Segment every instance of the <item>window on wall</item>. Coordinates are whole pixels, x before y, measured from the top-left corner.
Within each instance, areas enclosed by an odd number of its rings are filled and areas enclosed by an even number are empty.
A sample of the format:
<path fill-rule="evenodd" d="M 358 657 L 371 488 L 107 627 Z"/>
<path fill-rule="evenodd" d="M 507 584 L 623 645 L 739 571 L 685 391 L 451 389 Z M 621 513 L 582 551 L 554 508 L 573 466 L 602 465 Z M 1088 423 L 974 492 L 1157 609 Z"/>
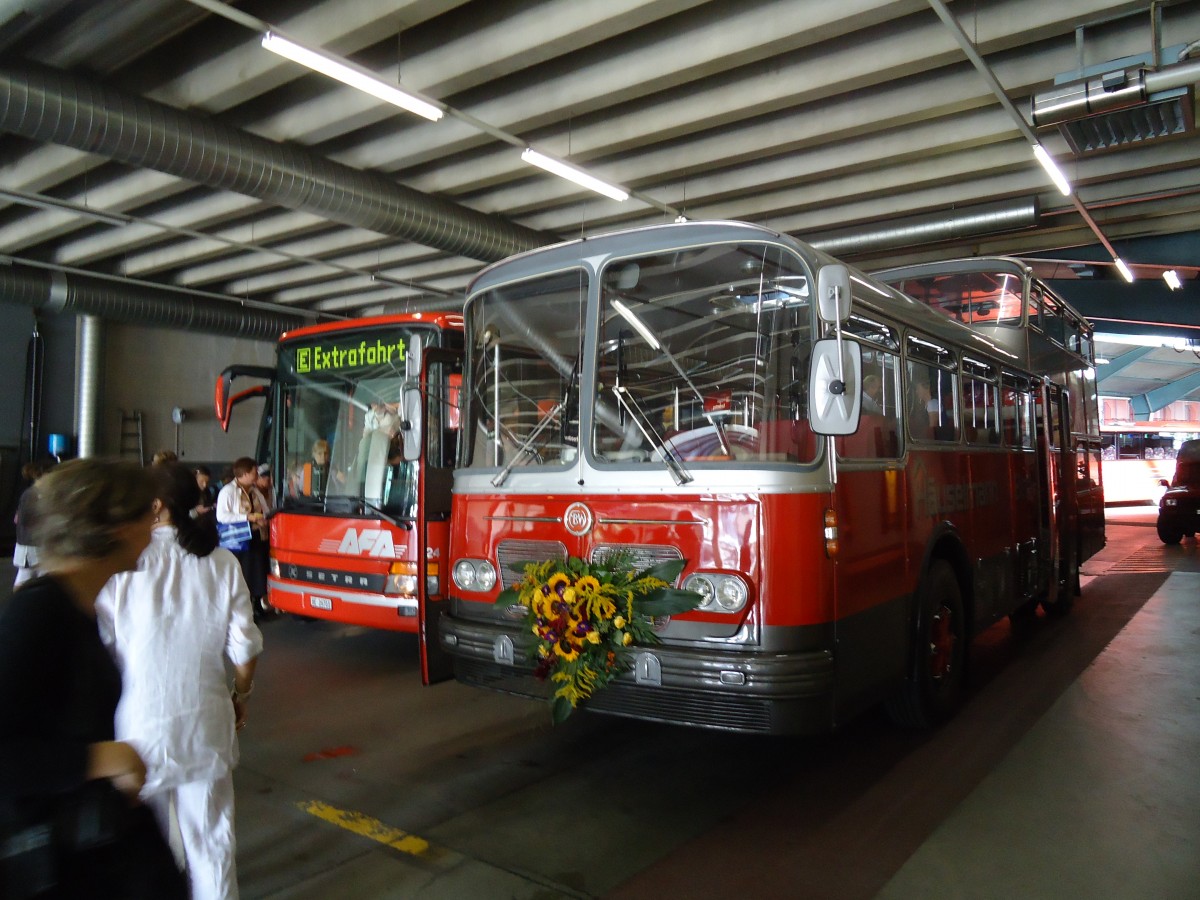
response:
<path fill-rule="evenodd" d="M 918 441 L 938 441 L 957 442 L 959 435 L 958 415 L 957 361 L 953 352 L 931 340 L 915 335 L 908 337 L 906 346 L 907 362 L 907 390 L 906 407 L 910 437 Z"/>
<path fill-rule="evenodd" d="M 994 366 L 964 355 L 962 362 L 962 402 L 964 435 L 967 443 L 986 446 L 998 446 L 1000 442 L 1000 426 L 998 396 L 997 371 Z"/>
<path fill-rule="evenodd" d="M 901 405 L 899 343 L 896 333 L 891 327 L 859 315 L 853 315 L 843 329 L 844 334 L 858 341 L 861 347 L 863 369 L 861 417 L 858 432 L 835 440 L 835 446 L 840 456 L 851 458 L 894 458 L 900 455 Z"/>

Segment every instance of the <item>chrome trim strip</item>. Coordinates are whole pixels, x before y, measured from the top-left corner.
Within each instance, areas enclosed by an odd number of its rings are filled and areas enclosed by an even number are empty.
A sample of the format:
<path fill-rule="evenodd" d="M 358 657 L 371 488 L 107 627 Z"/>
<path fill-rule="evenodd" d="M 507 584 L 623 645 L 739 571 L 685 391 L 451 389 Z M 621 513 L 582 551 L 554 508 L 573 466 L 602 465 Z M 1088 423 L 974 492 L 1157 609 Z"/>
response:
<path fill-rule="evenodd" d="M 710 523 L 703 520 L 665 520 L 653 519 L 619 518 L 597 517 L 597 524 L 627 525 L 634 524 L 658 525 L 669 526 L 686 525 L 703 527 Z"/>
<path fill-rule="evenodd" d="M 330 597 L 344 603 L 391 608 L 399 610 L 411 610 L 414 616 L 418 609 L 418 598 L 404 595 L 390 596 L 376 594 L 354 593 L 332 590 L 325 590 L 318 584 L 307 584 L 302 587 L 284 583 L 271 576 L 268 580 L 268 588 L 294 594 L 313 594 Z"/>
<path fill-rule="evenodd" d="M 485 520 L 492 521 L 534 522 L 555 523 L 560 521 L 562 517 L 523 516 L 506 516 L 488 515 L 483 517 Z"/>

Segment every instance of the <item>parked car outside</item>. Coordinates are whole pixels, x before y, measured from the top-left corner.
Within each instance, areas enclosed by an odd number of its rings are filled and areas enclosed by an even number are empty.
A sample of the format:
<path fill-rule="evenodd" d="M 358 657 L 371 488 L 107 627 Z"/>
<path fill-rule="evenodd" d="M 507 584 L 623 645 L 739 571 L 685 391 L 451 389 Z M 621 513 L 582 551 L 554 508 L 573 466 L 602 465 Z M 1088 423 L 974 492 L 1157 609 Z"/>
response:
<path fill-rule="evenodd" d="M 1175 474 L 1169 484 L 1165 480 L 1161 483 L 1168 488 L 1160 500 L 1157 530 L 1160 539 L 1167 545 L 1179 544 L 1184 536 L 1194 536 L 1200 529 L 1200 439 L 1186 441 L 1181 445 L 1176 458 Z"/>

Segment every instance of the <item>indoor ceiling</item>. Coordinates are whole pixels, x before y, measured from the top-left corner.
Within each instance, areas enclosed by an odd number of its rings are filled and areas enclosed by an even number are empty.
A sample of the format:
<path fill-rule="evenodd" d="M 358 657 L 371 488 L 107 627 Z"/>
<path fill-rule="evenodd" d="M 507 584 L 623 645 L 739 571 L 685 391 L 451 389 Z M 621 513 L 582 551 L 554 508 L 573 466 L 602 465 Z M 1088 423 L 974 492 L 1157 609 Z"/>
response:
<path fill-rule="evenodd" d="M 1085 0 L 840 0 L 543 0 L 246 0 L 0 0 L 0 262 L 8 262 L 9 292 L 39 283 L 105 285 L 110 293 L 180 303 L 232 299 L 257 309 L 344 316 L 453 306 L 481 265 L 542 243 L 682 217 L 750 220 L 807 239 L 865 270 L 960 255 L 1019 254 L 1057 260 L 1055 285 L 1104 332 L 1200 337 L 1200 147 L 1191 82 L 1106 118 L 1035 129 L 1030 104 L 1056 86 L 1119 71 L 1179 72 L 1200 61 L 1200 3 Z M 267 28 L 349 61 L 444 107 L 441 121 L 427 121 L 262 48 Z M 624 202 L 607 199 L 522 162 L 526 146 L 556 155 L 632 192 Z M 1062 196 L 1030 152 L 1034 135 L 1059 162 L 1076 193 Z M 1121 367 L 1130 392 L 1152 353 Z M 1115 251 L 1137 278 L 1129 285 L 1113 269 Z M 1114 359 L 1135 346 L 1111 341 L 1101 352 Z M 1090 138 L 1120 143 L 1095 152 L 1079 145 Z M 1160 275 L 1176 269 L 1183 287 L 1172 292 Z"/>

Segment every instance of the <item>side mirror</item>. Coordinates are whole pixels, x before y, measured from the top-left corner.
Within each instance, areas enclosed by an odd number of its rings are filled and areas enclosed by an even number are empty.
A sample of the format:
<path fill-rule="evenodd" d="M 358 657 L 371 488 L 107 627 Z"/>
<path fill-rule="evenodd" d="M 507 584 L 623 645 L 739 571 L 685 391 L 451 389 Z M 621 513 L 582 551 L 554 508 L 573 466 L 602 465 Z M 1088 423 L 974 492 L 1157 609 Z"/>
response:
<path fill-rule="evenodd" d="M 849 317 L 851 305 L 851 285 L 848 267 L 840 264 L 827 264 L 820 269 L 818 275 L 818 313 L 822 321 L 828 323 L 843 322 Z"/>
<path fill-rule="evenodd" d="M 419 459 L 421 454 L 422 393 L 418 387 L 406 387 L 403 392 L 401 417 L 402 421 L 401 431 L 403 443 L 403 456 L 405 460 L 411 461 Z"/>
<path fill-rule="evenodd" d="M 1159 485 L 1165 487 L 1170 487 L 1169 481 L 1165 479 L 1159 479 Z"/>
<path fill-rule="evenodd" d="M 861 410 L 861 347 L 854 341 L 841 342 L 831 338 L 817 341 L 814 345 L 811 361 L 809 388 L 809 424 L 814 433 L 829 436 L 852 435 L 858 429 Z M 842 356 L 839 361 L 839 343 Z"/>

